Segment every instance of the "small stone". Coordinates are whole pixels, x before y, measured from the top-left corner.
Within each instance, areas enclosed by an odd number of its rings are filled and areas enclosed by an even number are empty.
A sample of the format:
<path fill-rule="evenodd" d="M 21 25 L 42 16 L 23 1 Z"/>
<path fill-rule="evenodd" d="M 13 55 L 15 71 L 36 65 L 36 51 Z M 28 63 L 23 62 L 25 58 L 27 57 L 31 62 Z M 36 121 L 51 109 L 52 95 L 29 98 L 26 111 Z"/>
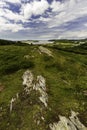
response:
<path fill-rule="evenodd" d="M 45 121 L 45 119 L 42 115 L 41 119 L 44 121 Z"/>
<path fill-rule="evenodd" d="M 16 99 L 14 98 L 12 98 L 10 102 L 10 112 L 12 112 L 13 107 L 13 103 L 14 103 Z"/>
<path fill-rule="evenodd" d="M 38 126 L 40 124 L 40 120 L 38 120 L 37 123 Z"/>
<path fill-rule="evenodd" d="M 17 100 L 19 97 L 19 93 L 17 93 L 16 96 Z"/>

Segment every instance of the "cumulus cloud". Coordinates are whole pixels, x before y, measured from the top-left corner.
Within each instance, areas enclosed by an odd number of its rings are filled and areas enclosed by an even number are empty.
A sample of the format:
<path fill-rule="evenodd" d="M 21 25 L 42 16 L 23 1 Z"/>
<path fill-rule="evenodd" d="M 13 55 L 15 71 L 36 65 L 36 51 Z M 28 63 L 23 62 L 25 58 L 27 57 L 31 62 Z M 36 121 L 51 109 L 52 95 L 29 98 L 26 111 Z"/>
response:
<path fill-rule="evenodd" d="M 29 19 L 32 15 L 37 16 L 38 15 L 42 15 L 49 7 L 49 5 L 47 1 L 46 0 L 43 0 L 39 1 L 34 1 L 30 3 L 24 4 L 21 9 L 22 12 L 20 13 L 23 14 L 25 19 Z"/>
<path fill-rule="evenodd" d="M 35 15 L 41 15 L 42 14 L 48 9 L 49 5 L 47 1 L 46 0 L 42 0 L 40 1 L 35 1 L 32 3 L 33 13 Z"/>

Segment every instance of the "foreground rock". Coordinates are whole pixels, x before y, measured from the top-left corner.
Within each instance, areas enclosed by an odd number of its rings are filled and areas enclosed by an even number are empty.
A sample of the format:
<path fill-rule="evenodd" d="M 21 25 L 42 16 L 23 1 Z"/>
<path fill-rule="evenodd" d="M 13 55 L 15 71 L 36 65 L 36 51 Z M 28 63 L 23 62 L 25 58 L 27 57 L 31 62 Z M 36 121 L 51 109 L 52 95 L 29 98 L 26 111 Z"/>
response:
<path fill-rule="evenodd" d="M 53 57 L 52 52 L 46 48 L 42 46 L 40 46 L 39 49 L 41 53 L 44 53 L 48 55 L 49 56 Z"/>
<path fill-rule="evenodd" d="M 10 99 L 10 113 L 11 113 L 13 108 L 13 104 L 17 101 L 19 97 L 19 93 L 16 93 L 15 97 L 12 97 L 11 101 Z"/>
<path fill-rule="evenodd" d="M 40 75 L 41 76 L 37 76 L 36 82 L 33 75 L 31 71 L 27 70 L 23 75 L 22 79 L 23 77 L 23 85 L 25 86 L 24 89 L 27 94 L 30 94 L 31 90 L 34 90 L 39 92 L 40 94 L 39 100 L 43 103 L 45 107 L 47 107 L 48 97 L 47 93 L 46 92 L 46 82 L 44 77 Z"/>
<path fill-rule="evenodd" d="M 47 108 L 48 96 L 46 92 L 46 83 L 45 78 L 40 75 L 41 76 L 37 76 L 37 83 L 35 84 L 34 85 L 33 89 L 37 91 L 39 91 L 39 92 L 41 96 L 39 97 L 40 101 L 44 104 L 45 108 L 46 106 Z"/>
<path fill-rule="evenodd" d="M 69 119 L 63 116 L 59 116 L 60 121 L 57 123 L 50 124 L 49 126 L 51 130 L 87 130 L 87 129 L 80 121 L 77 116 L 77 112 L 76 114 L 73 110 L 71 113 L 71 117 L 70 115 Z"/>
<path fill-rule="evenodd" d="M 28 70 L 23 74 L 22 79 L 23 77 L 23 86 L 25 86 L 24 89 L 25 90 L 27 94 L 29 94 L 33 87 L 33 83 L 34 77 L 32 73 L 30 73 L 32 72 Z"/>

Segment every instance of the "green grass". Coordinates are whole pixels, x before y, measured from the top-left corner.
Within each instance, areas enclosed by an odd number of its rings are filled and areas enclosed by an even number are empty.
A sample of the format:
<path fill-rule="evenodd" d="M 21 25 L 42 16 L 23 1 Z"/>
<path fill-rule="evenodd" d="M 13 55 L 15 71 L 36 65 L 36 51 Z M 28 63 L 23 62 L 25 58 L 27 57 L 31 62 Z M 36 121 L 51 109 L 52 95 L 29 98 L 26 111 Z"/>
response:
<path fill-rule="evenodd" d="M 45 46 L 52 51 L 54 57 L 50 57 L 44 54 L 40 54 L 38 50 L 38 46 L 36 45 L 25 46 L 11 45 L 2 45 L 4 46 L 0 46 L 0 82 L 4 87 L 2 91 L 0 93 L 0 106 L 3 108 L 0 113 L 0 130 L 44 130 L 48 129 L 48 124 L 54 121 L 58 121 L 58 115 L 63 115 L 67 116 L 69 115 L 71 110 L 74 110 L 79 112 L 80 113 L 80 117 L 84 124 L 87 125 L 87 102 L 86 100 L 87 96 L 84 95 L 84 90 L 87 90 L 87 55 L 73 53 L 69 51 L 56 48 L 56 50 L 53 45 L 49 45 Z M 35 115 L 39 115 L 40 110 L 39 106 L 40 104 L 37 99 L 38 95 L 38 93 L 33 93 L 33 91 L 29 98 L 28 96 L 22 94 L 23 90 L 22 81 L 22 77 L 23 73 L 28 69 L 30 70 L 34 73 L 35 77 L 38 75 L 43 75 L 46 79 L 48 98 L 49 96 L 48 109 L 44 111 L 43 112 L 43 113 L 45 117 L 45 122 L 40 124 L 40 126 L 37 126 L 33 121 L 33 116 Z M 19 93 L 21 98 L 14 104 L 14 108 L 12 113 L 10 115 L 9 110 L 9 103 L 12 97 L 15 97 L 16 93 Z M 32 100 L 32 105 L 28 103 Z M 84 117 L 83 115 L 84 112 Z"/>

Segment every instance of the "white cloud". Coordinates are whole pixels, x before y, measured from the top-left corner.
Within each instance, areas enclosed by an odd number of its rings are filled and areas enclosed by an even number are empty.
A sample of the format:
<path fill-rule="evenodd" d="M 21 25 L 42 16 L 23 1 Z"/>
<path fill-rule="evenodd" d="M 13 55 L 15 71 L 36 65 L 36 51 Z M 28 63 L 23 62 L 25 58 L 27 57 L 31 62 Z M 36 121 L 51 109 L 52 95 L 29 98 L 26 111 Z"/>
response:
<path fill-rule="evenodd" d="M 5 17 L 0 17 L 0 32 L 6 31 L 17 32 L 21 30 L 27 30 L 25 31 L 30 30 L 29 26 L 28 28 L 24 28 L 23 24 L 18 24 L 14 22 L 15 23 L 11 23 L 8 19 L 3 18 Z M 10 16 L 11 18 L 11 15 Z M 16 20 L 17 20 L 17 19 L 16 18 Z"/>
<path fill-rule="evenodd" d="M 65 5 L 63 4 L 65 3 L 62 3 L 59 1 L 54 0 L 51 5 L 50 7 L 51 7 L 53 12 L 64 10 Z"/>
<path fill-rule="evenodd" d="M 71 38 L 76 39 L 83 38 L 87 37 L 87 31 L 81 30 L 83 31 L 69 31 L 65 32 L 61 35 L 60 35 L 56 38 L 61 39 L 67 39 L 65 38 L 73 39 Z"/>
<path fill-rule="evenodd" d="M 24 4 L 21 8 L 21 14 L 24 15 L 24 18 L 27 19 L 31 18 L 32 15 L 37 16 L 38 15 L 42 15 L 44 12 L 45 14 L 45 12 L 49 7 L 49 5 L 47 1 L 46 0 L 42 0 L 40 1 L 34 1 L 30 3 Z"/>
<path fill-rule="evenodd" d="M 86 4 L 87 6 L 87 1 L 85 0 L 84 1 L 84 2 L 80 0 L 67 0 L 63 3 L 61 3 L 57 1 L 54 0 L 51 6 L 52 10 L 56 12 L 55 13 L 51 18 L 50 22 L 48 24 L 48 28 L 58 27 L 59 26 L 66 23 L 66 22 L 70 22 L 75 20 L 76 19 L 80 18 L 84 16 L 87 16 L 87 8 Z M 58 6 L 56 8 L 56 5 L 60 5 Z"/>
<path fill-rule="evenodd" d="M 17 24 L 5 23 L 7 24 L 3 23 L 1 24 L 0 25 L 0 33 L 2 31 L 6 31 L 6 30 L 14 32 L 18 32 L 19 30 L 23 30 L 23 26 L 21 24 Z"/>
<path fill-rule="evenodd" d="M 2 1 L 11 3 L 15 4 L 16 3 L 21 3 L 21 0 L 0 0 Z"/>
<path fill-rule="evenodd" d="M 8 21 L 12 20 L 16 23 L 22 21 L 23 22 L 27 22 L 27 20 L 25 20 L 24 16 L 19 13 L 14 12 L 8 8 L 0 8 L 0 17 L 2 18 L 3 17 L 7 19 Z"/>
<path fill-rule="evenodd" d="M 29 19 L 32 15 L 32 5 L 30 3 L 23 5 L 21 8 L 21 15 L 23 15 L 25 19 Z"/>
<path fill-rule="evenodd" d="M 39 21 L 46 22 L 48 22 L 52 19 L 50 18 L 45 18 L 41 16 L 39 19 Z"/>
<path fill-rule="evenodd" d="M 87 27 L 87 23 L 84 23 L 84 26 Z"/>
<path fill-rule="evenodd" d="M 1 1 L 0 2 L 0 8 L 6 7 L 9 8 L 9 5 L 7 4 L 5 3 L 7 2 Z"/>
<path fill-rule="evenodd" d="M 33 15 L 40 15 L 44 13 L 49 7 L 49 5 L 47 1 L 46 0 L 42 0 L 40 1 L 34 1 L 32 4 L 33 11 Z"/>
<path fill-rule="evenodd" d="M 15 13 L 8 9 L 5 9 L 4 12 L 4 17 L 5 17 L 10 20 L 14 20 L 14 22 L 22 21 L 23 20 L 23 16 L 17 13 Z"/>

